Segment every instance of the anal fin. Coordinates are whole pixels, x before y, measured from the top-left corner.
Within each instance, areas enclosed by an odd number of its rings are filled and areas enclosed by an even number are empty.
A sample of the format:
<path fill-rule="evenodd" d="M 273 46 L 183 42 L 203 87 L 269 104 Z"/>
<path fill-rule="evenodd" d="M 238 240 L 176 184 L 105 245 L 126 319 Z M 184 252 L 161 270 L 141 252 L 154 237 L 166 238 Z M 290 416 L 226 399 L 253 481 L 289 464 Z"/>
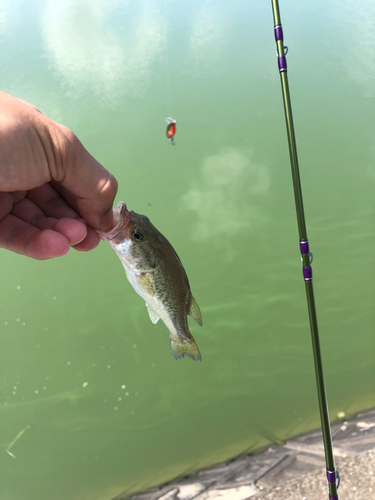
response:
<path fill-rule="evenodd" d="M 192 294 L 191 294 L 189 302 L 187 308 L 187 314 L 189 315 L 201 326 L 203 325 L 203 321 L 201 312 L 199 307 Z"/>

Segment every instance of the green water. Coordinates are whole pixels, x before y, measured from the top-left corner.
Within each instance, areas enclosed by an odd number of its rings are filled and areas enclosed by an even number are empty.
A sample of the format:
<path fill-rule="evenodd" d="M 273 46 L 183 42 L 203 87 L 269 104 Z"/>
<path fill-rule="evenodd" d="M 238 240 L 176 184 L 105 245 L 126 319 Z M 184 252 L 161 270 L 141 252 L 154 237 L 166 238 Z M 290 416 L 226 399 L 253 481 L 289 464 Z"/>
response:
<path fill-rule="evenodd" d="M 74 252 L 53 261 L 39 262 L 0 250 L 0 277 L 1 378 L 0 387 L 0 500 L 109 500 L 124 491 L 138 490 L 318 426 L 319 415 L 280 87 L 276 58 L 271 3 L 258 1 L 86 0 L 4 1 L 0 3 L 0 83 L 3 90 L 32 103 L 49 116 L 71 128 L 98 160 L 114 173 L 120 183 L 117 201 L 124 200 L 134 211 L 146 214 L 173 244 L 183 262 L 204 318 L 204 328 L 189 323 L 202 353 L 202 365 L 187 359 L 177 363 L 171 355 L 167 330 L 163 324 L 152 325 L 142 301 L 130 287 L 117 256 L 105 242 L 88 254 Z M 280 1 L 287 55 L 309 239 L 314 256 L 314 283 L 331 420 L 341 411 L 349 414 L 375 405 L 374 275 L 375 155 L 375 10 L 372 1 Z M 177 119 L 176 148 L 170 147 L 164 134 L 166 113 Z M 11 448 L 15 460 L 5 450 L 22 429 L 32 424 Z"/>

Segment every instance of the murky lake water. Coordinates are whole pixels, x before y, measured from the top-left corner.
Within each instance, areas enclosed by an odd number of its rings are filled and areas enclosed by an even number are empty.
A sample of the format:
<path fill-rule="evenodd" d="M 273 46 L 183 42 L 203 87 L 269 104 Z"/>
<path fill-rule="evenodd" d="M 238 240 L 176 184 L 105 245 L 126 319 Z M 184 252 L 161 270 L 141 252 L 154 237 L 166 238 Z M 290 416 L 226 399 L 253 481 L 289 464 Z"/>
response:
<path fill-rule="evenodd" d="M 294 203 L 274 38 L 271 2 L 139 0 L 2 1 L 0 5 L 0 82 L 3 90 L 32 103 L 50 117 L 73 129 L 87 148 L 119 181 L 118 199 L 137 212 L 146 214 L 173 244 L 185 266 L 204 319 L 204 328 L 189 322 L 203 357 L 202 365 L 187 359 L 177 363 L 171 355 L 166 326 L 151 324 L 143 302 L 128 284 L 120 261 L 105 242 L 88 254 L 74 252 L 53 261 L 38 262 L 1 250 L 0 266 L 1 391 L 0 396 L 0 500 L 111 499 L 123 491 L 137 490 L 217 462 L 247 450 L 318 427 L 319 416 L 304 284 L 302 277 Z M 375 9 L 372 1 L 293 2 L 284 0 L 280 5 L 288 56 L 288 66 L 310 246 L 314 254 L 314 282 L 331 419 L 343 411 L 349 414 L 375 405 L 374 274 L 375 216 Z M 170 147 L 165 136 L 165 114 L 177 119 L 176 148 Z M 12 447 L 13 459 L 5 450 L 22 429 L 32 424 Z"/>

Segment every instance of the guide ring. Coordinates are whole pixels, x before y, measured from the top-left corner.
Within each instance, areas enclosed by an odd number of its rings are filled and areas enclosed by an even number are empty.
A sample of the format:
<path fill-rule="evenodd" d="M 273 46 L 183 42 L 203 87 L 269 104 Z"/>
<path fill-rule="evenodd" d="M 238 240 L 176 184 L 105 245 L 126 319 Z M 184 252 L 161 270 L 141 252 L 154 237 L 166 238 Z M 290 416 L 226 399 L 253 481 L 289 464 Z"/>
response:
<path fill-rule="evenodd" d="M 337 489 L 338 489 L 340 485 L 340 476 L 338 471 L 336 469 L 336 473 L 337 487 L 336 485 Z"/>
<path fill-rule="evenodd" d="M 313 260 L 313 254 L 314 253 L 310 252 L 308 254 L 310 258 L 310 265 L 312 264 Z M 301 255 L 301 262 L 303 262 L 303 258 Z"/>
<path fill-rule="evenodd" d="M 284 55 L 285 57 L 288 53 L 288 48 L 286 45 L 284 48 Z M 276 54 L 278 57 L 278 51 L 279 50 L 275 49 Z"/>

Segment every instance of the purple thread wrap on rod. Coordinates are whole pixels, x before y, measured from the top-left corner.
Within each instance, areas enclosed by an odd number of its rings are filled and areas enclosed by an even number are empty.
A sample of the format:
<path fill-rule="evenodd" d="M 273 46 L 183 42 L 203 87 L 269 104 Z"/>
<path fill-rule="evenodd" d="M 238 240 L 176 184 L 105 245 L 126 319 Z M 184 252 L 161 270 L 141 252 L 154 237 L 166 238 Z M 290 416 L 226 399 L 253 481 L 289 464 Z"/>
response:
<path fill-rule="evenodd" d="M 329 495 L 329 500 L 338 500 L 338 496 L 333 496 Z"/>
<path fill-rule="evenodd" d="M 285 55 L 278 57 L 278 62 L 279 72 L 286 72 L 287 70 L 287 66 L 286 59 Z"/>
<path fill-rule="evenodd" d="M 327 470 L 327 476 L 328 482 L 333 483 L 337 482 L 336 481 L 336 474 L 337 473 L 333 472 Z"/>
<path fill-rule="evenodd" d="M 279 73 L 287 71 L 287 66 L 285 54 L 282 56 L 278 56 L 278 61 Z M 277 25 L 275 25 L 274 30 L 276 43 L 280 41 L 283 41 L 283 32 L 281 24 Z"/>
<path fill-rule="evenodd" d="M 307 254 L 309 254 L 309 245 L 308 240 L 301 240 L 300 243 L 300 250 L 302 255 Z"/>
<path fill-rule="evenodd" d="M 307 267 L 303 267 L 303 276 L 305 281 L 311 281 L 312 279 L 312 269 L 311 267 L 305 268 Z"/>
<path fill-rule="evenodd" d="M 281 24 L 274 26 L 275 34 L 275 38 L 276 42 L 281 41 L 283 41 L 283 32 Z"/>

